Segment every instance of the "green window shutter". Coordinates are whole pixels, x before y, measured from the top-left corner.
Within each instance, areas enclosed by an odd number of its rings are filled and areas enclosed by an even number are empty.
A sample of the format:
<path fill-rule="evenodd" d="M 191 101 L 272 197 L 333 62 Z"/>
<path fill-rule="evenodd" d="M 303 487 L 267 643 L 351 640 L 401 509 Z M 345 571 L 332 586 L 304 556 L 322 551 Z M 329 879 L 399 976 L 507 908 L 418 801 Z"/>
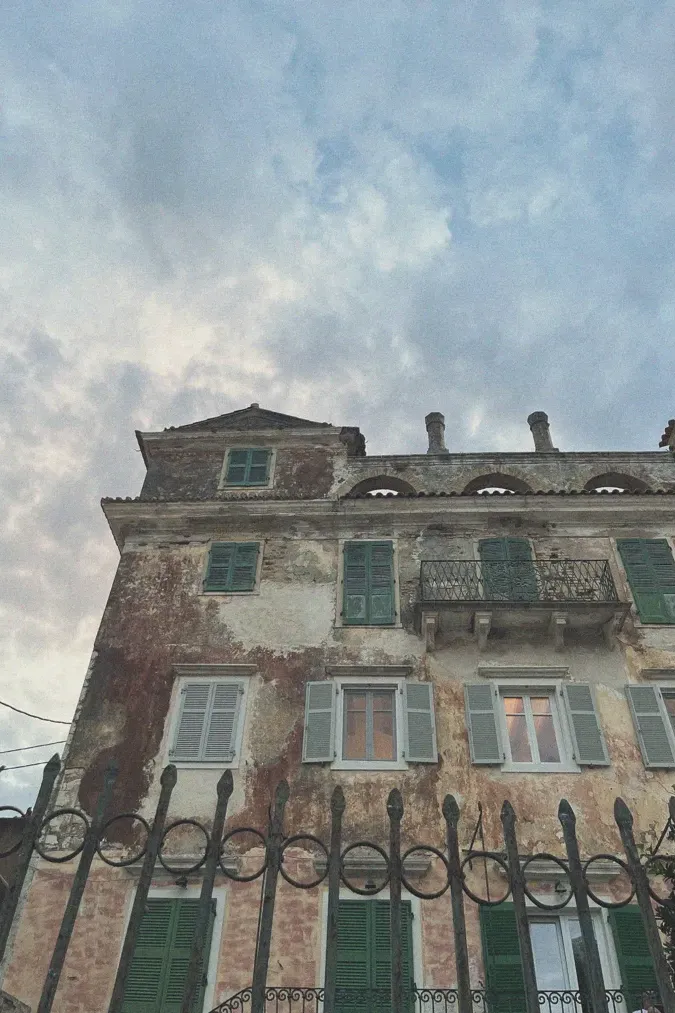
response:
<path fill-rule="evenodd" d="M 255 587 L 259 547 L 259 542 L 251 543 L 236 543 L 235 548 L 231 579 L 230 590 L 235 591 L 251 591 Z"/>
<path fill-rule="evenodd" d="M 495 711 L 493 686 L 489 683 L 465 684 L 465 697 L 466 719 L 469 738 L 471 759 L 474 764 L 503 764 L 504 757 L 500 739 L 499 728 Z"/>
<path fill-rule="evenodd" d="M 208 681 L 187 682 L 181 689 L 181 704 L 176 735 L 171 753 L 172 760 L 197 760 L 201 757 L 202 745 L 211 696 L 212 683 Z"/>
<path fill-rule="evenodd" d="M 344 544 L 343 613 L 344 624 L 371 625 L 391 625 L 395 620 L 394 594 L 393 549 L 392 542 L 351 541 Z"/>
<path fill-rule="evenodd" d="M 406 680 L 404 687 L 404 701 L 406 725 L 405 759 L 411 762 L 434 763 L 438 761 L 432 684 Z"/>
<path fill-rule="evenodd" d="M 232 571 L 236 547 L 236 543 L 213 542 L 210 548 L 206 574 L 203 584 L 204 591 L 225 591 L 231 589 Z"/>
<path fill-rule="evenodd" d="M 257 485 L 264 485 L 268 483 L 271 453 L 269 449 L 246 448 L 229 450 L 225 484 L 230 485 L 248 486 Z"/>
<path fill-rule="evenodd" d="M 122 1007 L 122 1013 L 180 1013 L 180 1009 L 196 922 L 198 900 L 166 900 L 153 898 L 148 900 L 145 913 L 140 926 L 138 939 L 132 960 Z M 215 906 L 213 901 L 205 950 L 209 954 Z M 205 983 L 204 977 L 194 1011 L 200 1013 L 203 1007 Z"/>
<path fill-rule="evenodd" d="M 675 767 L 675 757 L 664 715 L 660 705 L 660 693 L 656 687 L 645 685 L 626 685 L 626 691 L 645 767 L 650 768 L 662 768 Z"/>
<path fill-rule="evenodd" d="M 305 720 L 303 743 L 303 762 L 332 762 L 335 756 L 335 706 L 336 688 L 332 681 L 319 681 L 306 683 Z"/>
<path fill-rule="evenodd" d="M 571 683 L 563 685 L 563 694 L 566 704 L 573 741 L 575 759 L 579 765 L 605 766 L 610 764 L 605 740 L 597 712 L 592 688 L 589 684 Z"/>
<path fill-rule="evenodd" d="M 223 683 L 215 682 L 212 687 L 209 714 L 202 756 L 204 760 L 221 761 L 229 762 L 234 759 L 237 734 L 244 688 L 241 683 Z"/>
<path fill-rule="evenodd" d="M 609 911 L 609 922 L 612 930 L 621 977 L 621 987 L 625 997 L 624 1008 L 628 1011 L 646 1009 L 653 1004 L 651 993 L 655 994 L 657 1001 L 659 996 L 653 965 L 639 908 L 635 904 Z"/>
<path fill-rule="evenodd" d="M 666 539 L 617 539 L 617 545 L 640 619 L 646 623 L 675 623 L 675 565 L 669 543 Z"/>
<path fill-rule="evenodd" d="M 389 901 L 375 901 L 365 902 L 371 910 L 372 928 L 372 948 L 371 986 L 375 991 L 374 1001 L 370 1009 L 388 1013 L 391 1009 L 391 944 L 390 905 Z M 412 911 L 410 901 L 401 901 L 402 965 L 402 982 L 404 994 L 404 1009 L 413 1010 L 413 981 L 414 975 L 412 945 Z"/>
<path fill-rule="evenodd" d="M 531 545 L 527 539 L 515 538 L 503 538 L 499 539 L 484 539 L 479 542 L 479 553 L 482 563 L 485 597 L 489 600 L 536 600 L 538 596 L 536 574 L 532 561 Z"/>
<path fill-rule="evenodd" d="M 336 1013 L 384 1013 L 391 1008 L 390 906 L 388 901 L 340 900 L 338 911 L 337 978 Z M 402 922 L 402 961 L 404 993 L 406 997 L 406 1009 L 412 1010 L 413 992 L 412 912 L 410 901 L 403 901 L 401 906 Z"/>
<path fill-rule="evenodd" d="M 512 1013 L 525 1010 L 525 997 L 521 958 L 513 903 L 506 902 L 494 907 L 481 907 L 479 911 L 485 975 L 486 1007 L 493 1013 Z"/>

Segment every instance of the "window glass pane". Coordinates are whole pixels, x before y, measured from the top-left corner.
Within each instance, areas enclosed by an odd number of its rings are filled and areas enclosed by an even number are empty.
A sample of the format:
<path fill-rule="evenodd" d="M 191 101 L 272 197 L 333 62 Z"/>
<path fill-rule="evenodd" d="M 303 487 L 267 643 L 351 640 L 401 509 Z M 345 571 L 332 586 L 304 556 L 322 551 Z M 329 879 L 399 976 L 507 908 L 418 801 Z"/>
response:
<path fill-rule="evenodd" d="M 548 695 L 544 697 L 531 697 L 530 699 L 539 754 L 540 762 L 560 762 L 560 755 L 557 743 L 551 708 L 551 699 Z"/>
<path fill-rule="evenodd" d="M 527 729 L 526 719 L 524 711 L 524 699 L 520 697 L 504 697 L 503 702 L 506 718 L 506 722 L 510 745 L 512 762 L 531 762 L 532 758 Z"/>
<path fill-rule="evenodd" d="M 675 731 L 675 693 L 662 691 L 665 707 L 668 714 L 673 731 Z"/>
<path fill-rule="evenodd" d="M 537 983 L 539 990 L 552 990 L 567 989 L 568 981 L 564 951 L 558 919 L 531 921 L 530 928 Z"/>
<path fill-rule="evenodd" d="M 344 691 L 344 722 L 343 755 L 345 759 L 363 760 L 367 758 L 366 735 L 366 693 L 357 691 Z"/>
<path fill-rule="evenodd" d="M 373 753 L 372 758 L 378 760 L 396 760 L 394 720 L 394 692 L 372 692 L 373 720 Z"/>

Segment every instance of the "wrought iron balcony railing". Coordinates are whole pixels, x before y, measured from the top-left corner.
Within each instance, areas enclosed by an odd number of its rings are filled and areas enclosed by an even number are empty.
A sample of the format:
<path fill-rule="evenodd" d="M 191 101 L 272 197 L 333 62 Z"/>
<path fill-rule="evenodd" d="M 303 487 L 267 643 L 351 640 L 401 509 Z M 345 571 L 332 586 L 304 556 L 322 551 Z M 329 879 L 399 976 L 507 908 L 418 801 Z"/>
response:
<path fill-rule="evenodd" d="M 607 560 L 597 559 L 585 560 L 561 559 L 557 560 L 509 561 L 437 560 L 421 562 L 420 587 L 421 603 L 461 602 L 506 603 L 522 602 L 541 603 L 618 603 L 618 595 Z"/>
<path fill-rule="evenodd" d="M 265 1013 L 323 1013 L 323 989 L 302 987 L 267 987 L 265 994 Z M 337 988 L 335 1013 L 388 1013 L 391 1007 L 390 991 L 386 989 L 369 989 Z M 409 1013 L 460 1013 L 457 989 L 435 988 L 414 988 L 408 997 L 407 1008 Z M 540 1010 L 544 1013 L 591 1013 L 590 997 L 580 990 L 548 990 L 538 992 Z M 492 995 L 481 989 L 474 989 L 472 993 L 472 1013 L 525 1013 L 524 995 L 502 992 Z M 606 990 L 608 1013 L 632 1013 L 636 1010 L 658 1009 L 659 1004 L 653 993 L 626 992 L 619 990 Z M 237 993 L 210 1013 L 251 1013 L 251 989 L 247 988 Z"/>

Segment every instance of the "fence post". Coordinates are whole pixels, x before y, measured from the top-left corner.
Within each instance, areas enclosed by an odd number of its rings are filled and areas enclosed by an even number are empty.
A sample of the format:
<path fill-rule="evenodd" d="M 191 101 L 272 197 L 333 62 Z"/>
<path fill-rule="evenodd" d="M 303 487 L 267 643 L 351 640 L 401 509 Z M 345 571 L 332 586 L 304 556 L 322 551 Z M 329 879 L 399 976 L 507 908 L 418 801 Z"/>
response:
<path fill-rule="evenodd" d="M 463 894 L 461 864 L 458 836 L 459 807 L 454 795 L 446 795 L 443 803 L 442 810 L 446 825 L 446 835 L 453 927 L 459 1013 L 471 1013 L 472 1003 L 470 976 Z"/>
<path fill-rule="evenodd" d="M 662 945 L 650 896 L 648 878 L 644 868 L 641 864 L 633 833 L 633 816 L 622 798 L 616 798 L 614 808 L 614 814 L 626 855 L 627 861 L 633 880 L 661 998 L 666 1013 L 675 1013 L 675 995 Z"/>
<path fill-rule="evenodd" d="M 581 932 L 583 946 L 588 964 L 590 991 L 590 1002 L 592 1013 L 608 1013 L 608 1004 L 597 943 L 594 930 L 576 832 L 576 816 L 570 804 L 566 799 L 562 799 L 559 804 L 558 815 L 562 828 L 568 860 L 569 879 L 575 897 Z"/>
<path fill-rule="evenodd" d="M 390 873 L 390 935 L 391 957 L 391 1013 L 403 1013 L 402 950 L 401 911 L 401 836 L 400 827 L 403 814 L 403 803 L 400 791 L 394 787 L 388 796 L 387 807 L 390 824 L 390 851 L 389 855 Z"/>
<path fill-rule="evenodd" d="M 117 764 L 113 759 L 106 769 L 102 790 L 97 801 L 93 818 L 85 838 L 79 864 L 74 876 L 69 897 L 66 906 L 36 1013 L 50 1013 L 53 1003 L 91 866 L 97 848 L 104 816 L 110 802 L 114 785 L 118 774 Z"/>
<path fill-rule="evenodd" d="M 345 808 L 345 800 L 342 788 L 338 784 L 331 795 L 331 831 L 328 867 L 328 895 L 327 934 L 324 985 L 324 1002 L 323 1013 L 334 1013 L 336 993 L 337 965 L 338 917 L 340 878 L 342 819 Z"/>
<path fill-rule="evenodd" d="M 281 859 L 281 850 L 283 842 L 283 819 L 285 806 L 289 797 L 289 785 L 284 779 L 277 787 L 269 825 L 269 831 L 267 845 L 267 863 L 263 889 L 259 936 L 256 949 L 252 986 L 251 1013 L 264 1013 L 266 984 L 269 960 L 277 883 Z"/>
<path fill-rule="evenodd" d="M 147 848 L 135 895 L 131 913 L 119 962 L 108 1013 L 120 1013 L 122 1005 L 127 976 L 133 956 L 139 929 L 144 913 L 155 864 L 161 842 L 172 792 L 177 781 L 176 767 L 171 764 L 164 768 L 161 778 L 161 789 L 153 825 L 147 843 Z"/>
<path fill-rule="evenodd" d="M 510 801 L 506 800 L 503 804 L 500 816 L 503 828 L 511 889 L 514 903 L 517 932 L 522 966 L 527 1013 L 539 1013 L 538 991 L 532 945 L 526 906 L 525 879 L 520 861 L 516 831 L 517 816 Z"/>
<path fill-rule="evenodd" d="M 181 1008 L 181 1013 L 191 1013 L 197 996 L 200 984 L 200 970 L 205 973 L 209 955 L 203 952 L 208 930 L 211 903 L 216 873 L 221 851 L 223 832 L 229 800 L 233 790 L 233 780 L 232 771 L 228 768 L 220 778 L 217 787 L 217 800 L 212 830 L 208 843 L 194 936 Z"/>
<path fill-rule="evenodd" d="M 13 879 L 5 898 L 0 913 L 0 965 L 3 960 L 13 921 L 29 867 L 35 842 L 39 836 L 57 775 L 61 767 L 59 755 L 55 753 L 45 766 L 41 784 L 33 810 L 25 825 L 17 860 L 17 865 Z"/>

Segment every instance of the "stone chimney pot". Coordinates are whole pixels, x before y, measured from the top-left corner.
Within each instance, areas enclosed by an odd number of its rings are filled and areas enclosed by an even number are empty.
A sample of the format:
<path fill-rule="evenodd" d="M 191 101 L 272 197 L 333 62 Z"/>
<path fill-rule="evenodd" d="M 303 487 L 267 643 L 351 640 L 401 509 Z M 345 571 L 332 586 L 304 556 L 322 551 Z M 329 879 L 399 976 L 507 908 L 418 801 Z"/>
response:
<path fill-rule="evenodd" d="M 447 454 L 448 452 L 445 446 L 444 438 L 445 424 L 444 415 L 439 412 L 431 412 L 425 416 L 425 423 L 428 435 L 428 454 Z"/>
<path fill-rule="evenodd" d="M 527 420 L 533 436 L 536 452 L 555 452 L 558 450 L 553 446 L 550 433 L 548 417 L 546 413 L 542 411 L 537 411 L 530 414 Z"/>

